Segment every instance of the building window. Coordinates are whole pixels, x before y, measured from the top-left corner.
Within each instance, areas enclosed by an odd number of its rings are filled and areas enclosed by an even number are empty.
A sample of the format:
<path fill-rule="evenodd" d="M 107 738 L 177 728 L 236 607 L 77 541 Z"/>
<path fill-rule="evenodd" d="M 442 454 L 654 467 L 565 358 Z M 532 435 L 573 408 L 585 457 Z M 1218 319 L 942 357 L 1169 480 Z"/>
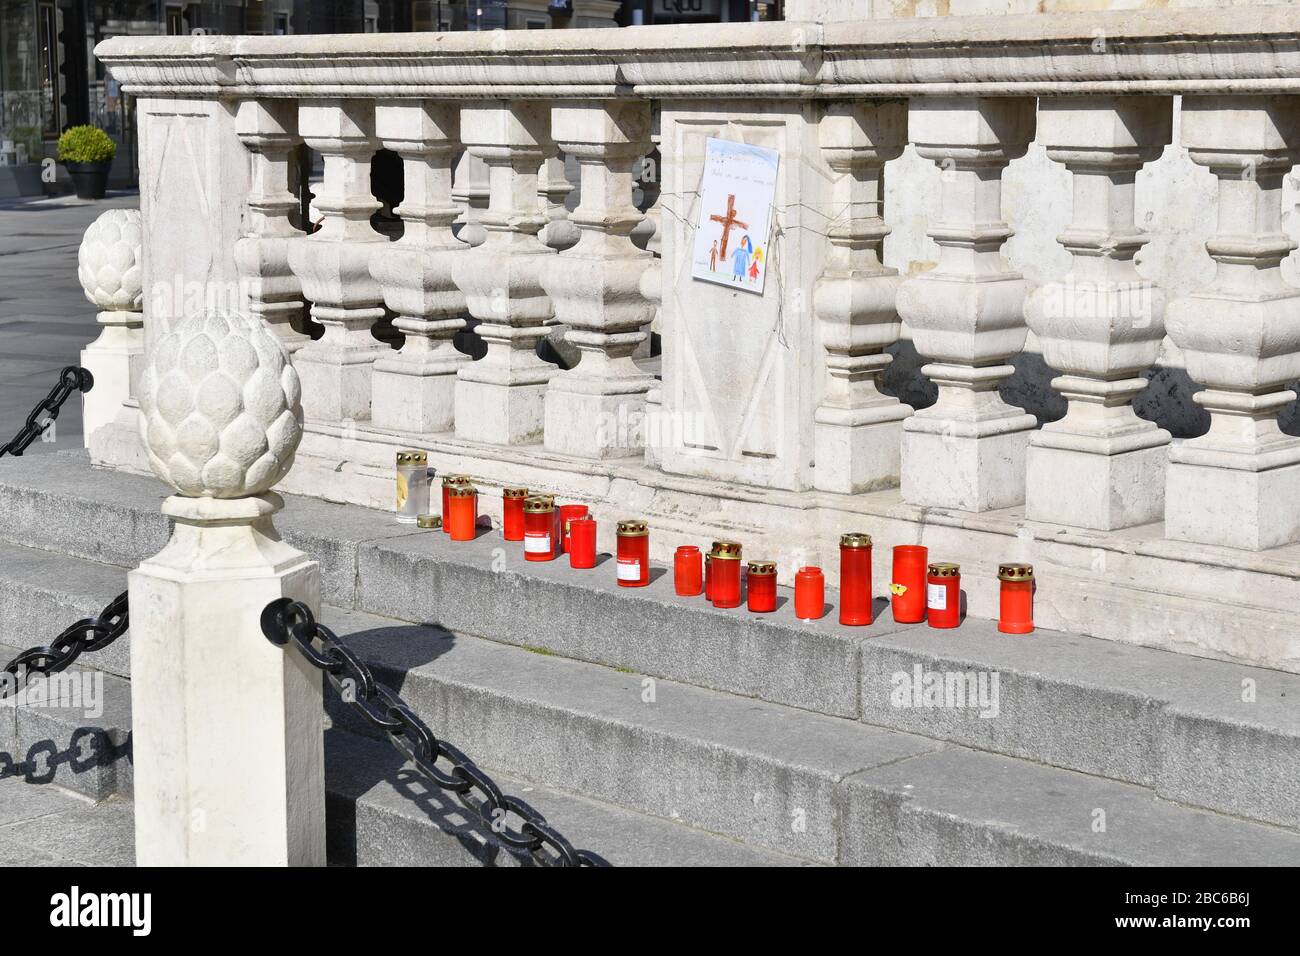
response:
<path fill-rule="evenodd" d="M 176 36 L 183 35 L 185 32 L 181 6 L 166 6 L 166 31 L 167 35 Z"/>
<path fill-rule="evenodd" d="M 58 44 L 57 9 L 53 3 L 40 3 L 38 19 L 42 104 L 44 135 L 49 138 L 57 137 L 61 131 L 60 112 L 60 80 L 58 56 Z"/>

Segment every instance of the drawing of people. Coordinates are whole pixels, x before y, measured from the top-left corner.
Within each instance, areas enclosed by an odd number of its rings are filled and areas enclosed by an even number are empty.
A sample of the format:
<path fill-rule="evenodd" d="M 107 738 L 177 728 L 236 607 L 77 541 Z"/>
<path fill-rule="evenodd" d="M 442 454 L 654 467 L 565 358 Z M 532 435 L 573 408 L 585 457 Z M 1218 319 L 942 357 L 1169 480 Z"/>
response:
<path fill-rule="evenodd" d="M 752 281 L 756 281 L 758 277 L 760 268 L 764 255 L 764 250 L 761 247 L 754 249 L 753 260 L 749 268 L 749 276 Z"/>
<path fill-rule="evenodd" d="M 711 271 L 716 271 L 717 267 L 718 251 L 719 253 L 717 240 L 714 240 L 710 249 L 709 256 L 709 267 Z"/>
<path fill-rule="evenodd" d="M 748 235 L 745 235 L 738 247 L 732 252 L 733 268 L 733 281 L 743 281 L 752 255 L 753 247 Z"/>

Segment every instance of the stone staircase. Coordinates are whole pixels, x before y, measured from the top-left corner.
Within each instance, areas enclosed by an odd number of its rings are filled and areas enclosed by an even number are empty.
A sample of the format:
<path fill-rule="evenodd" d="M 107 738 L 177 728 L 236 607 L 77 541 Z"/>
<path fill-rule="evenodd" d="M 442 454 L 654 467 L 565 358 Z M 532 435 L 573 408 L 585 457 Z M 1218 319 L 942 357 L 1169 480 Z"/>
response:
<path fill-rule="evenodd" d="M 326 621 L 429 723 L 578 845 L 618 864 L 719 865 L 866 864 L 1300 864 L 1300 676 L 1058 633 L 1012 638 L 973 618 L 953 633 L 893 624 L 887 611 L 868 629 L 794 620 L 790 600 L 764 618 L 676 597 L 665 571 L 640 592 L 617 588 L 608 564 L 583 573 L 562 563 L 528 564 L 494 532 L 466 545 L 396 523 L 388 514 L 309 499 L 290 499 L 275 523 L 285 538 L 320 561 Z M 163 486 L 149 479 L 92 469 L 81 453 L 0 460 L 0 642 L 0 655 L 50 638 L 79 617 L 92 615 L 125 586 L 126 569 L 160 550 L 168 535 Z M 330 860 L 342 864 L 513 864 L 520 861 L 473 823 L 472 812 L 422 779 L 327 691 L 327 804 Z M 103 717 L 8 705 L 0 747 L 34 779 L 103 803 L 77 813 L 103 813 L 104 860 L 123 863 L 123 801 L 130 793 L 128 638 L 81 663 L 105 672 Z M 915 678 L 972 673 L 998 692 L 981 706 L 931 706 L 904 685 Z M 9 779 L 0 790 L 0 809 L 16 791 Z"/>

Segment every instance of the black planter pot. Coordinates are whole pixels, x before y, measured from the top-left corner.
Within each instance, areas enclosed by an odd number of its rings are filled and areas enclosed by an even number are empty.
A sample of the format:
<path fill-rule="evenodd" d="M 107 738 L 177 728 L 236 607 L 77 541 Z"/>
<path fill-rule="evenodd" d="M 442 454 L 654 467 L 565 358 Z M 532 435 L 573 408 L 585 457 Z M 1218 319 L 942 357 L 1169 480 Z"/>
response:
<path fill-rule="evenodd" d="M 102 199 L 105 195 L 112 160 L 93 163 L 83 163 L 65 162 L 64 165 L 73 181 L 76 195 L 80 199 Z"/>

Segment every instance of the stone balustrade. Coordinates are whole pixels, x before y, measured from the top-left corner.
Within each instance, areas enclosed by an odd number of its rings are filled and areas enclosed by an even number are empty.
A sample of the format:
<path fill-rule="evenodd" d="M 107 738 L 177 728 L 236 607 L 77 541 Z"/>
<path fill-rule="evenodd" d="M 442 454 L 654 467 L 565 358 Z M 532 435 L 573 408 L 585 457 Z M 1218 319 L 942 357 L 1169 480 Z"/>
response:
<path fill-rule="evenodd" d="M 1300 601 L 1300 441 L 1290 384 L 1300 377 L 1300 294 L 1292 283 L 1288 174 L 1300 149 L 1300 10 L 1268 7 L 811 24 L 794 22 L 477 34 L 107 39 L 95 52 L 139 102 L 147 348 L 179 318 L 147 292 L 175 279 L 248 285 L 244 310 L 264 319 L 289 350 L 302 381 L 305 432 L 286 490 L 390 508 L 394 450 L 427 447 L 434 466 L 473 474 L 484 490 L 516 483 L 590 502 L 599 518 L 643 513 L 656 529 L 655 550 L 725 535 L 780 561 L 784 579 L 799 562 L 835 563 L 834 532 L 859 524 L 877 535 L 877 580 L 888 583 L 887 544 L 920 541 L 978 571 L 1010 558 L 1037 562 L 1047 626 L 1297 669 L 1300 643 L 1264 612 Z M 779 152 L 767 286 L 761 296 L 691 279 L 706 140 L 712 136 Z M 383 148 L 403 161 L 402 237 L 392 243 L 372 226 L 371 159 Z M 290 225 L 296 197 L 286 157 L 301 142 L 324 158 L 310 236 Z M 632 197 L 652 149 L 660 164 L 647 227 Z M 542 344 L 556 328 L 576 359 L 560 364 Z M 100 463 L 129 468 L 139 452 L 98 450 Z M 388 315 L 405 340 L 398 350 L 375 334 Z M 988 613 L 993 598 L 971 589 L 971 612 Z M 304 303 L 325 335 L 304 336 Z M 1243 579 L 1276 592 L 1238 595 Z M 652 320 L 662 354 L 647 354 Z"/>

